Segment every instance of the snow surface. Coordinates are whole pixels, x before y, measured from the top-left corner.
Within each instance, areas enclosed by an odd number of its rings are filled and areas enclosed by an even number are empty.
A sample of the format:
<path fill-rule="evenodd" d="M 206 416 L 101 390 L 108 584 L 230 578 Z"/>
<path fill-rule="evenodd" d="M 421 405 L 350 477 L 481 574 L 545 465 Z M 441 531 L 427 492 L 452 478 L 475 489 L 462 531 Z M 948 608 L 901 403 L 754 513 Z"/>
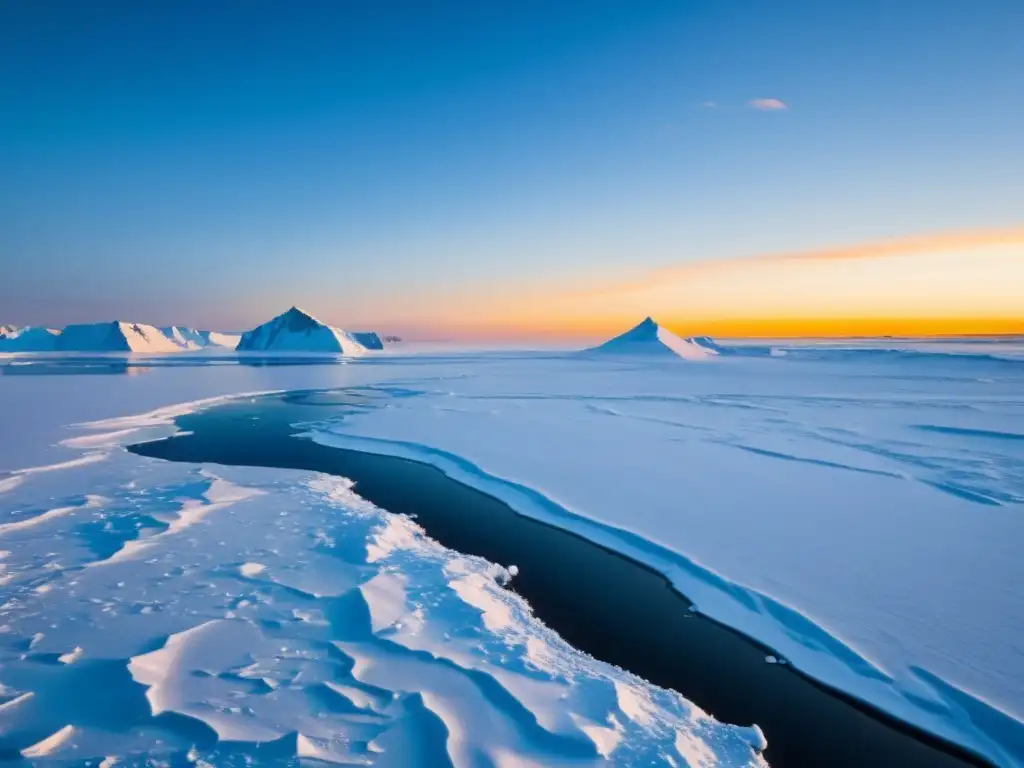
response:
<path fill-rule="evenodd" d="M 211 403 L 175 404 L 236 393 L 327 386 L 359 388 L 375 405 L 307 430 L 320 442 L 416 458 L 506 500 L 514 507 L 624 552 L 664 572 L 703 612 L 766 642 L 775 658 L 1007 766 L 1024 765 L 1024 594 L 1019 542 L 1024 539 L 1024 358 L 1014 346 L 958 348 L 887 342 L 884 349 L 855 345 L 726 347 L 703 366 L 681 366 L 672 360 L 520 353 L 377 357 L 348 365 L 280 367 L 169 365 L 135 377 L 0 376 L 0 433 L 19 437 L 0 443 L 0 516 L 4 589 L 0 641 L 12 662 L 1 667 L 0 732 L 5 745 L 28 750 L 71 727 L 53 754 L 72 749 L 77 757 L 189 749 L 196 739 L 152 718 L 151 702 L 201 720 L 216 732 L 261 741 L 287 731 L 273 749 L 341 757 L 355 744 L 380 765 L 439 746 L 454 755 L 483 750 L 496 762 L 569 763 L 570 749 L 585 763 L 608 751 L 616 764 L 689 760 L 691 764 L 756 764 L 756 734 L 699 717 L 685 700 L 578 655 L 532 619 L 492 565 L 441 549 L 407 521 L 372 508 L 341 481 L 309 473 L 168 464 L 120 453 L 119 443 L 170 433 L 173 415 Z M 121 680 L 131 666 L 151 695 L 129 730 L 110 720 L 83 680 Z M 543 735 L 466 684 L 468 679 L 496 681 L 530 712 Z M 154 539 L 135 556 L 116 555 L 132 542 Z M 63 425 L 108 418 L 93 431 Z M 230 748 L 221 741 L 214 764 L 227 765 Z M 386 726 L 371 737 L 367 719 Z M 146 419 L 123 417 L 164 407 Z M 73 656 L 72 664 L 37 664 Z"/>
<path fill-rule="evenodd" d="M 898 367 L 887 354 L 802 362 L 796 349 L 790 358 L 725 358 L 695 369 L 630 361 L 597 369 L 562 360 L 496 361 L 434 380 L 409 377 L 387 407 L 361 410 L 311 432 L 320 443 L 422 460 L 539 518 L 562 525 L 662 570 L 705 613 L 764 641 L 783 658 L 816 678 L 1008 766 L 1024 762 L 1024 666 L 1017 640 L 1024 635 L 1024 599 L 1017 587 L 1024 573 L 1018 549 L 1024 522 L 1015 512 L 1024 500 L 1024 366 L 1019 362 L 909 355 Z M 386 384 L 370 388 L 379 395 L 394 391 Z"/>
<path fill-rule="evenodd" d="M 654 358 L 677 357 L 687 360 L 704 360 L 716 356 L 720 350 L 708 337 L 690 338 L 684 339 L 657 324 L 652 318 L 648 317 L 632 329 L 594 348 L 585 351 L 588 356 L 612 356 L 625 357 Z"/>
<path fill-rule="evenodd" d="M 237 346 L 238 351 L 292 351 L 337 353 L 348 356 L 356 356 L 365 353 L 367 348 L 360 343 L 354 335 L 323 323 L 297 307 L 292 308 L 267 322 L 243 334 Z"/>
<path fill-rule="evenodd" d="M 116 764 L 146 761 L 214 765 L 285 764 L 290 757 L 312 758 L 326 763 L 395 766 L 443 764 L 446 757 L 455 765 L 601 765 L 605 755 L 619 765 L 682 764 L 687 750 L 700 749 L 705 765 L 760 766 L 758 730 L 721 724 L 679 696 L 577 652 L 535 619 L 522 599 L 499 585 L 513 576 L 511 570 L 448 550 L 426 537 L 412 520 L 385 512 L 361 499 L 344 479 L 296 471 L 195 466 L 144 459 L 118 450 L 122 440 L 171 434 L 174 415 L 217 403 L 215 398 L 132 418 L 115 417 L 80 428 L 109 452 L 104 461 L 26 474 L 5 514 L 19 519 L 55 497 L 73 512 L 3 536 L 3 573 L 10 579 L 0 614 L 1 682 L 0 744 L 37 761 Z M 302 378 L 339 379 L 340 367 L 279 372 L 293 387 Z M 91 506 L 73 503 L 85 486 L 99 493 Z M 107 406 L 91 402 L 80 410 L 99 412 Z M 54 428 L 43 416 L 41 435 Z M 206 379 L 207 391 L 224 384 Z"/>

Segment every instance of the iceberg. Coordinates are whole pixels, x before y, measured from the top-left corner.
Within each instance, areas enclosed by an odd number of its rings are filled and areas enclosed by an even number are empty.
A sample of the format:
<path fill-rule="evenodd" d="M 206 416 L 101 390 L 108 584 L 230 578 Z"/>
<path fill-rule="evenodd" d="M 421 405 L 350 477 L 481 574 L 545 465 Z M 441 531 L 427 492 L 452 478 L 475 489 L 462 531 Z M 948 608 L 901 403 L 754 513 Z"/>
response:
<path fill-rule="evenodd" d="M 52 329 L 40 326 L 30 326 L 19 328 L 12 326 L 0 326 L 0 352 L 21 352 L 54 351 L 60 332 Z"/>
<path fill-rule="evenodd" d="M 305 311 L 293 306 L 288 311 L 257 327 L 244 333 L 237 346 L 238 351 L 292 351 L 336 353 L 349 356 L 361 355 L 368 349 L 352 334 L 321 322 Z"/>
<path fill-rule="evenodd" d="M 705 360 L 720 354 L 720 348 L 708 337 L 682 338 L 661 326 L 649 316 L 632 329 L 598 346 L 584 351 L 589 355 L 672 358 L 676 357 L 688 360 Z"/>
<path fill-rule="evenodd" d="M 104 323 L 68 325 L 56 338 L 55 351 L 92 352 L 176 352 L 181 348 L 154 326 L 118 321 Z"/>
<path fill-rule="evenodd" d="M 352 332 L 351 335 L 356 341 L 369 350 L 380 350 L 384 349 L 384 344 L 382 339 L 376 332 Z"/>

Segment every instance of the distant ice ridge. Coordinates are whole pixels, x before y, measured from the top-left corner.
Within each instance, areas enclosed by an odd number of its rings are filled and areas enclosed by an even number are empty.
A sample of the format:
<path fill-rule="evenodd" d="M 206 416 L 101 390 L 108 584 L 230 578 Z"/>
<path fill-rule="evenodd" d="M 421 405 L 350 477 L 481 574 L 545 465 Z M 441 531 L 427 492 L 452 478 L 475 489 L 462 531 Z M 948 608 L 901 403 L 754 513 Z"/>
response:
<path fill-rule="evenodd" d="M 236 348 L 240 351 L 294 351 L 335 353 L 350 356 L 363 355 L 368 348 L 357 339 L 357 335 L 326 324 L 296 306 L 265 323 L 244 333 Z M 363 333 L 363 339 L 382 348 L 379 338 L 373 333 L 373 339 L 368 338 L 371 334 Z"/>
<path fill-rule="evenodd" d="M 228 334 L 196 329 L 183 326 L 168 326 L 160 329 L 162 333 L 178 346 L 184 349 L 200 349 L 210 347 L 215 347 L 227 349 L 235 349 L 241 337 L 241 334 Z"/>
<path fill-rule="evenodd" d="M 150 325 L 120 321 L 98 323 L 69 325 L 62 330 L 31 326 L 19 329 L 12 326 L 0 326 L 0 352 L 131 352 L 164 353 L 213 347 L 233 350 L 240 336 L 176 326 L 158 328 Z"/>
<path fill-rule="evenodd" d="M 684 339 L 659 325 L 650 316 L 630 330 L 598 346 L 584 351 L 589 355 L 634 357 L 679 358 L 695 361 L 706 360 L 719 355 L 722 349 L 708 337 L 693 337 Z"/>
<path fill-rule="evenodd" d="M 43 352 L 116 352 L 167 353 L 201 350 L 278 351 L 287 352 L 326 352 L 352 356 L 364 354 L 368 350 L 383 350 L 385 343 L 375 331 L 347 332 L 321 322 L 302 310 L 294 308 L 243 334 L 222 333 L 177 325 L 163 327 L 120 321 L 70 325 L 61 330 L 37 327 L 0 326 L 0 353 Z"/>
<path fill-rule="evenodd" d="M 117 451 L 101 469 L 71 468 L 60 485 L 25 483 L 23 503 L 74 505 L 84 487 L 104 495 L 94 503 L 6 534 L 0 569 L 8 575 L 0 647 L 14 649 L 0 671 L 0 741 L 6 753 L 63 764 L 285 765 L 300 759 L 333 764 L 386 766 L 435 765 L 687 765 L 763 768 L 763 736 L 757 728 L 722 724 L 678 695 L 579 653 L 533 617 L 526 602 L 503 586 L 516 570 L 450 551 L 431 539 L 409 518 L 390 514 L 361 499 L 345 479 L 287 470 L 195 466 L 145 460 Z M 94 423 L 110 439 L 128 439 L 124 430 L 166 429 L 168 416 L 183 406 L 138 417 Z"/>

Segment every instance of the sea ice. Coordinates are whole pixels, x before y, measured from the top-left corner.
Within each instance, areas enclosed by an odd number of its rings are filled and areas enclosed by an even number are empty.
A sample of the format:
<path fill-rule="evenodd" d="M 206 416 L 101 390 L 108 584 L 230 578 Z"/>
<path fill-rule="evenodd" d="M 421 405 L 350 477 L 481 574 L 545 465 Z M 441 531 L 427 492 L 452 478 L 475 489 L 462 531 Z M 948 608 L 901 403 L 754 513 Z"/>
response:
<path fill-rule="evenodd" d="M 683 760 L 675 744 L 679 731 L 705 746 L 715 765 L 765 765 L 751 741 L 752 729 L 716 723 L 680 697 L 578 653 L 536 620 L 521 599 L 501 587 L 512 571 L 446 549 L 424 535 L 413 521 L 390 514 L 359 498 L 347 480 L 305 472 L 180 465 L 133 456 L 115 448 L 116 441 L 166 432 L 169 409 L 160 408 L 145 417 L 96 424 L 95 431 L 140 430 L 109 439 L 105 461 L 31 475 L 10 497 L 26 510 L 48 497 L 75 512 L 9 531 L 12 604 L 5 609 L 3 647 L 28 648 L 0 669 L 0 678 L 21 688 L 0 712 L 1 743 L 38 759 L 73 751 L 76 760 L 187 760 L 222 766 L 262 759 L 271 764 L 295 756 L 345 763 L 392 765 L 430 764 L 446 754 L 458 763 L 481 756 L 497 765 L 599 764 L 604 754 L 623 766 Z M 613 691 L 627 685 L 648 703 L 646 717 L 624 712 Z M 85 487 L 104 504 L 67 503 Z M 63 446 L 69 452 L 95 449 L 94 440 Z M 52 575 L 46 595 L 35 592 L 40 579 Z M 57 556 L 61 570 L 47 569 Z"/>
<path fill-rule="evenodd" d="M 168 364 L 139 377 L 0 376 L 0 433 L 19 436 L 0 445 L 0 532 L 5 540 L 2 648 L 16 650 L 0 673 L 11 694 L 0 707 L 4 748 L 75 752 L 75 757 L 182 756 L 196 744 L 201 759 L 224 766 L 242 755 L 294 756 L 303 751 L 382 764 L 440 754 L 485 754 L 495 762 L 596 762 L 606 752 L 616 764 L 762 765 L 760 731 L 717 723 L 681 697 L 581 655 L 542 625 L 502 582 L 513 571 L 452 552 L 427 539 L 412 521 L 377 510 L 343 480 L 303 472 L 175 465 L 124 454 L 121 443 L 170 436 L 175 417 L 236 394 L 337 386 L 365 394 L 367 404 L 336 420 L 298 429 L 319 442 L 421 460 L 542 520 L 567 528 L 659 569 L 706 614 L 763 641 L 777 659 L 1006 766 L 1024 764 L 1024 667 L 1017 646 L 1024 631 L 1024 566 L 1016 544 L 1024 538 L 1024 419 L 1024 365 L 1017 350 L 976 346 L 949 354 L 935 345 L 812 347 L 777 344 L 748 348 L 725 346 L 699 366 L 668 359 L 545 353 L 390 355 L 350 365 L 245 367 Z M 156 710 L 179 712 L 193 729 L 153 719 Z M 362 540 L 359 559 L 337 544 Z M 97 679 L 120 704 L 98 697 Z"/>

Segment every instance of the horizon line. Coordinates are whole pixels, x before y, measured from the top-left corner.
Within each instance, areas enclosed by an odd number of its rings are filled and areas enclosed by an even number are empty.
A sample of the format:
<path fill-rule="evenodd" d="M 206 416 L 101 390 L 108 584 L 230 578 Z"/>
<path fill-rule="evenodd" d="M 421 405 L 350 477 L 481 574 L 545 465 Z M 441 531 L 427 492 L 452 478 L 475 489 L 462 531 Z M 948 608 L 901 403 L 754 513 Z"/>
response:
<path fill-rule="evenodd" d="M 1013 337 L 1024 335 L 1024 316 L 869 316 L 797 317 L 792 316 L 752 317 L 682 318 L 648 313 L 655 322 L 681 336 L 715 336 L 721 338 L 769 338 L 804 339 L 827 338 L 895 338 Z M 369 328 L 372 332 L 399 335 L 410 340 L 430 341 L 545 340 L 595 339 L 629 330 L 644 319 L 638 315 L 635 319 L 617 318 L 593 318 L 543 327 L 532 325 L 478 322 L 461 327 L 442 323 L 422 323 L 418 332 L 415 323 L 360 323 L 359 328 Z M 8 325 L 19 330 L 26 328 L 43 328 L 61 333 L 67 327 L 79 325 L 103 325 L 120 322 L 148 325 L 158 330 L 174 326 L 228 334 L 241 334 L 251 329 L 221 329 L 181 323 L 161 324 L 119 320 L 101 320 L 87 323 L 70 323 L 57 327 L 50 325 Z M 377 327 L 399 328 L 406 325 L 405 331 L 377 331 Z M 324 324 L 349 332 L 358 332 L 329 322 Z"/>

